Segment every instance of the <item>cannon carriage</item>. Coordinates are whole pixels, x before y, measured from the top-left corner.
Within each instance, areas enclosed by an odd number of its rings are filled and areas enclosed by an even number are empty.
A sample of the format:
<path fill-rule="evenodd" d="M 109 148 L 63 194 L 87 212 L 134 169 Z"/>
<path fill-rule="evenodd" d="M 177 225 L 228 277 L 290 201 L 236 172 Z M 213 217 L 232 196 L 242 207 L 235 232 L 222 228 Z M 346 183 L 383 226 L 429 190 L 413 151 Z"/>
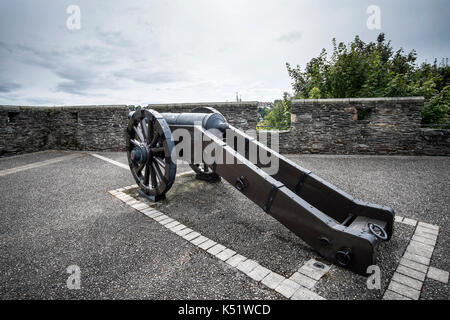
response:
<path fill-rule="evenodd" d="M 191 113 L 159 113 L 153 110 L 141 110 L 130 113 L 127 131 L 127 150 L 129 166 L 142 194 L 154 201 L 162 200 L 175 181 L 176 171 L 176 159 L 181 153 L 177 147 L 185 138 L 190 139 L 193 147 L 187 150 L 181 149 L 194 172 L 198 179 L 213 182 L 223 179 L 234 186 L 240 192 L 301 238 L 327 260 L 360 274 L 366 275 L 367 267 L 376 264 L 377 248 L 380 241 L 387 241 L 392 237 L 394 217 L 394 211 L 389 207 L 366 203 L 353 197 L 271 149 L 260 142 L 229 124 L 223 115 L 215 109 L 203 107 L 194 109 Z M 275 173 L 267 171 L 267 165 L 260 156 L 263 152 L 278 160 L 278 169 Z M 190 134 L 182 139 L 177 135 L 172 134 L 181 128 Z M 204 161 L 207 152 L 212 161 Z M 242 148 L 237 145 L 238 140 L 242 142 Z M 198 158 L 198 151 L 202 157 Z"/>

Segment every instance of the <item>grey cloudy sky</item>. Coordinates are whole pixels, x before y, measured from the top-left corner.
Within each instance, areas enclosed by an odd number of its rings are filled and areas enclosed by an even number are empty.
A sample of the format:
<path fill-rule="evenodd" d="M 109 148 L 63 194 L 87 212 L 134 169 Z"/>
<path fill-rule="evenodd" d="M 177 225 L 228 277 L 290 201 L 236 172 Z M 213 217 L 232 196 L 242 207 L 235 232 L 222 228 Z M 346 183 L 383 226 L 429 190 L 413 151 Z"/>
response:
<path fill-rule="evenodd" d="M 199 0 L 109 1 L 0 0 L 0 104 L 27 105 L 126 104 L 141 104 L 166 102 L 233 101 L 238 90 L 244 100 L 271 101 L 280 97 L 284 91 L 291 91 L 290 79 L 285 68 L 286 62 L 303 66 L 313 57 L 318 55 L 323 47 L 330 49 L 333 36 L 339 41 L 350 42 L 357 33 L 365 41 L 375 40 L 378 32 L 384 32 L 396 48 L 417 49 L 420 61 L 449 57 L 450 9 L 448 0 L 326 1 Z M 81 30 L 69 30 L 66 26 L 67 15 L 66 10 L 69 5 L 78 5 L 81 11 Z M 369 30 L 366 25 L 368 17 L 366 10 L 369 5 L 378 5 L 381 10 L 381 30 Z"/>

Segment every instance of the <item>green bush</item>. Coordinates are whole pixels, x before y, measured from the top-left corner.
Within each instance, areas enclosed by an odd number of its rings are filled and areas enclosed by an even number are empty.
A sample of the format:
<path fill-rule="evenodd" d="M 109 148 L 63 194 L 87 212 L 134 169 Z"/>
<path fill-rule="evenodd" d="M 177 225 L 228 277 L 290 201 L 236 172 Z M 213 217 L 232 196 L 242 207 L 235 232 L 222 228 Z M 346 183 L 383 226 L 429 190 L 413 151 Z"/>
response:
<path fill-rule="evenodd" d="M 426 101 L 422 114 L 422 123 L 427 124 L 434 123 L 449 124 L 449 103 L 450 69 L 447 59 L 438 64 L 436 59 L 433 64 L 425 63 L 417 65 L 417 53 L 413 50 L 407 54 L 401 48 L 395 52 L 390 41 L 386 41 L 384 34 L 380 34 L 375 42 L 364 43 L 358 36 L 348 45 L 341 42 L 337 44 L 336 39 L 332 39 L 333 47 L 333 53 L 329 59 L 324 48 L 318 57 L 311 59 L 306 65 L 304 70 L 298 65 L 294 68 L 288 63 L 286 64 L 288 72 L 293 81 L 292 85 L 295 93 L 295 98 L 330 98 L 415 96 L 424 96 Z"/>

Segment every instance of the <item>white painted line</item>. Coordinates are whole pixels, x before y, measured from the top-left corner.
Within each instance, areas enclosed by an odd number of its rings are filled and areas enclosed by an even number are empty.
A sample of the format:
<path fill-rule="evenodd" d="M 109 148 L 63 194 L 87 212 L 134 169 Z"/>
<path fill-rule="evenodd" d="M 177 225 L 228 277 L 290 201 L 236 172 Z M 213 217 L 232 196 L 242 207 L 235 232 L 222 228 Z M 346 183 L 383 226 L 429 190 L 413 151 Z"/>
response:
<path fill-rule="evenodd" d="M 100 155 L 95 153 L 91 153 L 89 154 L 97 158 L 105 161 L 110 163 L 127 170 L 130 170 L 130 166 L 117 161 L 111 159 Z M 181 177 L 196 173 L 192 170 L 187 170 L 189 171 L 182 172 L 176 175 L 176 177 Z M 126 187 L 128 189 L 135 188 L 139 187 L 136 185 L 133 185 Z"/>
<path fill-rule="evenodd" d="M 92 156 L 110 163 L 115 165 L 124 169 L 130 170 L 130 169 L 129 165 L 126 165 L 117 161 L 113 160 L 108 158 L 94 153 L 90 153 Z"/>
<path fill-rule="evenodd" d="M 0 171 L 0 177 L 2 177 L 11 174 L 16 173 L 27 170 L 42 167 L 48 165 L 54 164 L 62 161 L 69 160 L 76 158 L 81 156 L 83 154 L 77 153 L 75 154 L 71 154 L 54 158 L 25 165 L 3 170 Z"/>

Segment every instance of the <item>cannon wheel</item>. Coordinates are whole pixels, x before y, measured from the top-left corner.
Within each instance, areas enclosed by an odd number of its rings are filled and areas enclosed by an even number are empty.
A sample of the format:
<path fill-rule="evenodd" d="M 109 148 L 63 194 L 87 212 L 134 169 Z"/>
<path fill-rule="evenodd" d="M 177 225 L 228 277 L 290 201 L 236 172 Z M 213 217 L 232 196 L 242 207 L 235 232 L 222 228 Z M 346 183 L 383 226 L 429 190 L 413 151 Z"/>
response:
<path fill-rule="evenodd" d="M 197 179 L 206 181 L 211 182 L 217 182 L 221 180 L 221 178 L 215 171 L 214 167 L 208 165 L 204 163 L 200 164 L 189 164 L 192 170 L 196 173 L 196 177 Z M 220 112 L 215 109 L 211 107 L 197 107 L 192 110 L 192 113 L 217 113 L 221 114 Z"/>
<path fill-rule="evenodd" d="M 134 178 L 143 193 L 155 201 L 165 198 L 165 193 L 170 189 L 174 182 L 176 174 L 176 165 L 171 157 L 174 145 L 170 129 L 163 117 L 157 112 L 153 110 L 137 110 L 130 118 L 127 130 L 127 153 L 129 165 Z"/>

